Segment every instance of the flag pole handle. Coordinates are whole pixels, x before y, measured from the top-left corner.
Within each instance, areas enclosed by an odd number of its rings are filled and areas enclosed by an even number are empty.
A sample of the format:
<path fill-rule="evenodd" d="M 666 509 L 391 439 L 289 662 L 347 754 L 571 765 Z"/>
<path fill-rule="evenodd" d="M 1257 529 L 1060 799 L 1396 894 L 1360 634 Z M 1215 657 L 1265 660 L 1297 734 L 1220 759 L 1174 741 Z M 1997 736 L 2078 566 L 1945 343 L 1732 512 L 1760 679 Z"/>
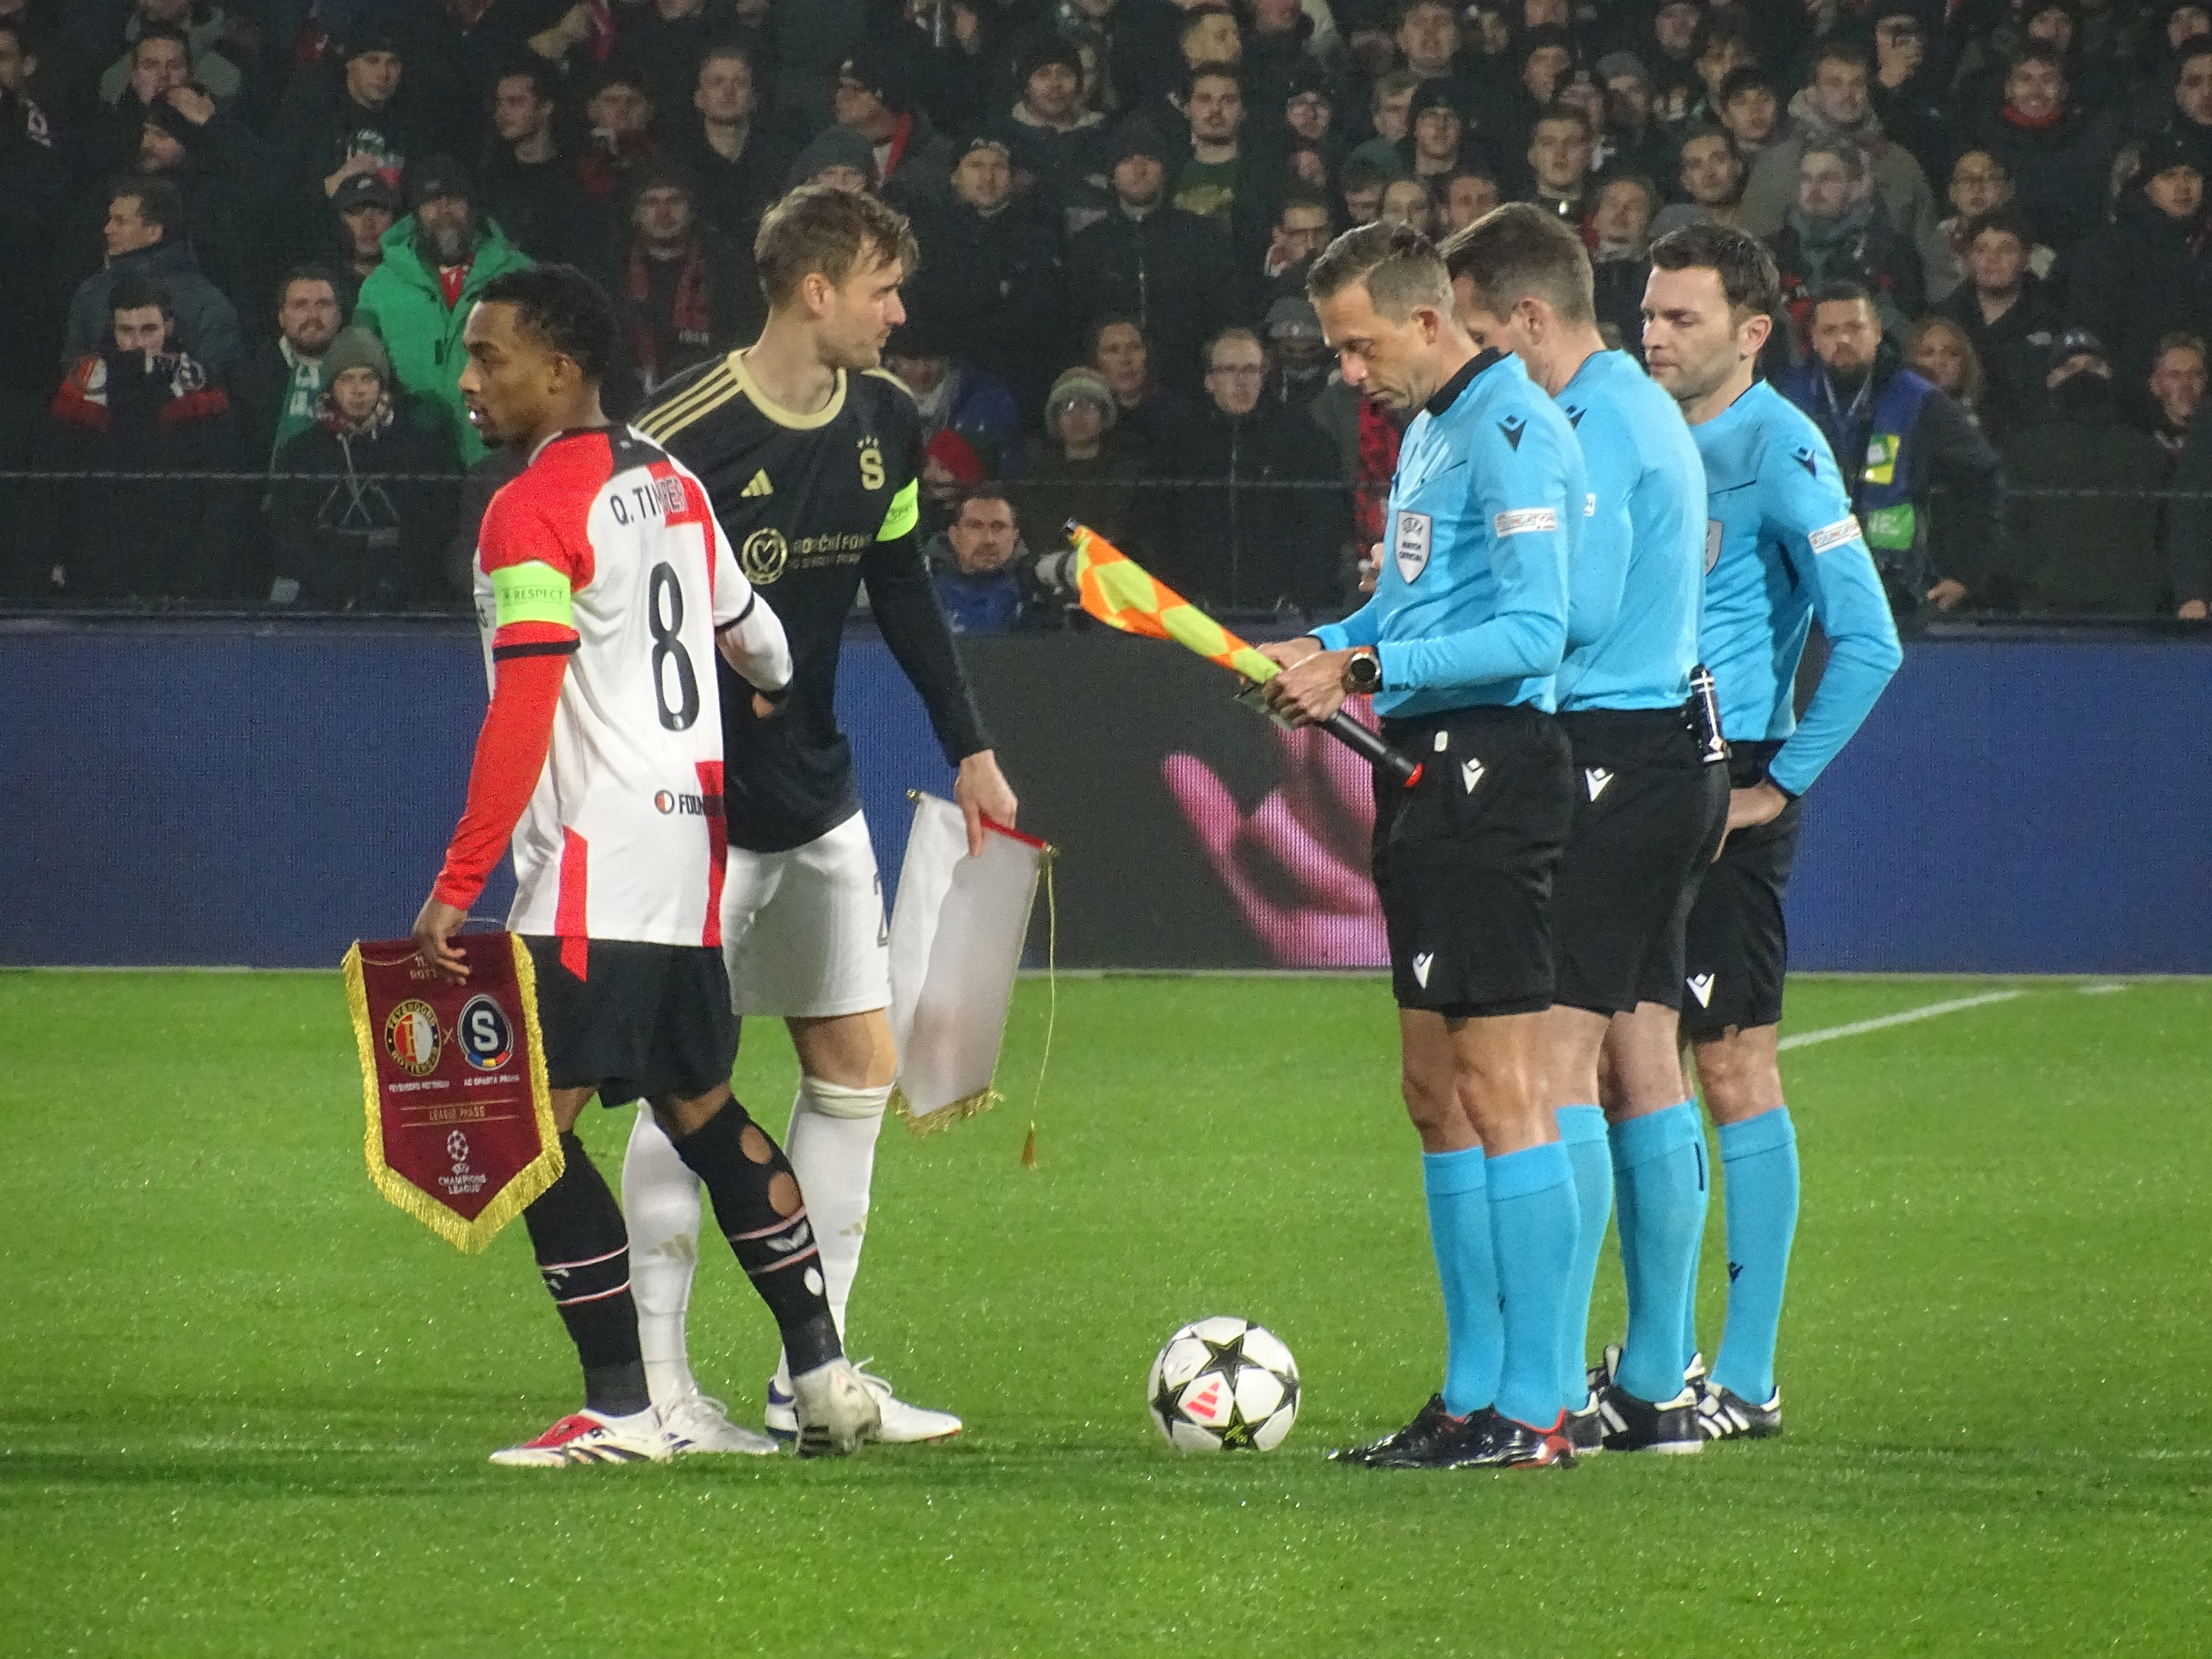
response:
<path fill-rule="evenodd" d="M 1340 708 L 1320 724 L 1325 731 L 1410 790 L 1422 776 L 1423 764 L 1388 744 L 1379 735 Z"/>

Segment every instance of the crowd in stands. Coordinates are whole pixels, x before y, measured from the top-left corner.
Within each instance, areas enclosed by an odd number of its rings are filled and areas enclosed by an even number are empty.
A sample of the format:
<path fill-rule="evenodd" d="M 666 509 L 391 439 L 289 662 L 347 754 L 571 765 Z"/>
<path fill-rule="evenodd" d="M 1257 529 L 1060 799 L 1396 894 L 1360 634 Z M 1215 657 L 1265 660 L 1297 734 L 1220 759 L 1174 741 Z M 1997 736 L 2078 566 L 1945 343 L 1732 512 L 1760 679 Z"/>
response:
<path fill-rule="evenodd" d="M 1380 216 L 1443 237 L 1506 199 L 1537 202 L 1577 228 L 1591 252 L 1603 330 L 1634 352 L 1650 240 L 1712 219 L 1765 240 L 1786 295 L 1763 369 L 1829 432 L 1902 618 L 1951 611 L 2204 616 L 2212 591 L 2212 422 L 2198 423 L 2212 328 L 2212 0 L 0 0 L 0 582 L 12 601 L 280 603 L 374 609 L 460 601 L 481 504 L 517 463 L 484 451 L 457 390 L 471 298 L 504 270 L 559 259 L 590 270 L 623 307 L 628 355 L 609 401 L 621 414 L 691 364 L 748 343 L 764 314 L 749 251 L 762 214 L 787 188 L 817 179 L 879 192 L 913 219 L 923 253 L 885 356 L 925 415 L 925 529 L 948 613 L 973 631 L 1065 623 L 1064 523 L 1091 522 L 1194 599 L 1236 611 L 1332 612 L 1356 602 L 1358 561 L 1379 534 L 1398 431 L 1336 375 L 1303 279 L 1334 234 Z"/>

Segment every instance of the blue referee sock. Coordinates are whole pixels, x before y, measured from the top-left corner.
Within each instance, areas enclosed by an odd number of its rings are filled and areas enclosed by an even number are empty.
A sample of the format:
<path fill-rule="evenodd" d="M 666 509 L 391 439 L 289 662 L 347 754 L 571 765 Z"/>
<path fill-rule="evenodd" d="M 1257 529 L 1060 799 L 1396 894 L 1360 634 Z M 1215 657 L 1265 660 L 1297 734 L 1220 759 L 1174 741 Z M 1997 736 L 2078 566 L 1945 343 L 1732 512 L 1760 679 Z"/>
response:
<path fill-rule="evenodd" d="M 1799 1206 L 1800 1177 L 1795 1131 L 1787 1108 L 1783 1105 L 1740 1122 L 1719 1127 L 1718 1136 L 1723 1170 L 1730 1285 L 1724 1332 L 1711 1380 L 1747 1401 L 1762 1405 L 1775 1395 L 1773 1364 L 1789 1258 Z"/>
<path fill-rule="evenodd" d="M 1432 1246 L 1437 1261 L 1447 1322 L 1448 1348 L 1443 1395 L 1447 1411 L 1462 1417 L 1492 1404 L 1498 1386 L 1502 1337 L 1483 1149 L 1477 1146 L 1459 1152 L 1423 1154 L 1423 1173 Z"/>
<path fill-rule="evenodd" d="M 1620 1243 L 1630 1294 L 1627 1333 L 1616 1382 L 1629 1394 L 1656 1403 L 1676 1398 L 1683 1388 L 1682 1313 L 1691 1297 L 1708 1196 L 1708 1182 L 1701 1121 L 1695 1102 L 1684 1103 L 1612 1126 L 1610 1136 L 1613 1174 L 1624 1195 Z"/>
<path fill-rule="evenodd" d="M 1567 1410 L 1580 1411 L 1588 1400 L 1586 1346 L 1590 1301 L 1603 1240 L 1614 1200 L 1613 1167 L 1607 1149 L 1607 1126 L 1602 1110 L 1593 1104 L 1557 1108 L 1554 1116 L 1571 1168 L 1577 1209 L 1577 1240 L 1562 1322 L 1559 1356 L 1561 1396 Z"/>
<path fill-rule="evenodd" d="M 1549 1428 L 1560 1419 L 1559 1353 L 1579 1223 L 1572 1169 L 1566 1148 L 1554 1141 L 1489 1158 L 1486 1176 L 1503 1321 L 1502 1364 L 1495 1403 L 1498 1413 L 1534 1427 Z"/>

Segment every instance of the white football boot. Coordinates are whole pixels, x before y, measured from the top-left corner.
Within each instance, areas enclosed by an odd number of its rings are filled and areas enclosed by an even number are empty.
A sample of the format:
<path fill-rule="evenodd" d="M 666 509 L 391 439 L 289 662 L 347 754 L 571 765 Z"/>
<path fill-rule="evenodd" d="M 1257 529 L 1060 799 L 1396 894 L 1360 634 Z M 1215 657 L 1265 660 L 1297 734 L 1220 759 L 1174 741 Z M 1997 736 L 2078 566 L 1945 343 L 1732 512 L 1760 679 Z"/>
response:
<path fill-rule="evenodd" d="M 674 1450 L 656 1410 L 649 1407 L 640 1413 L 613 1418 L 586 1409 L 564 1417 L 529 1441 L 494 1452 L 489 1461 L 501 1466 L 556 1468 L 579 1465 L 665 1461 Z"/>
<path fill-rule="evenodd" d="M 723 1402 L 695 1390 L 684 1394 L 661 1409 L 661 1420 L 672 1455 L 720 1454 L 774 1455 L 781 1449 L 775 1439 L 730 1422 Z"/>
<path fill-rule="evenodd" d="M 866 1370 L 867 1359 L 854 1363 L 854 1372 L 878 1404 L 882 1425 L 875 1438 L 882 1443 L 908 1444 L 947 1439 L 963 1432 L 963 1420 L 952 1413 L 918 1407 L 897 1399 L 887 1380 Z M 771 1378 L 768 1389 L 765 1425 L 771 1435 L 787 1443 L 798 1435 L 798 1419 L 793 1394 L 786 1390 L 776 1378 Z"/>
<path fill-rule="evenodd" d="M 856 1367 L 842 1357 L 793 1376 L 792 1401 L 796 1451 L 800 1457 L 848 1455 L 880 1434 L 884 1418 L 875 1395 L 866 1387 Z"/>

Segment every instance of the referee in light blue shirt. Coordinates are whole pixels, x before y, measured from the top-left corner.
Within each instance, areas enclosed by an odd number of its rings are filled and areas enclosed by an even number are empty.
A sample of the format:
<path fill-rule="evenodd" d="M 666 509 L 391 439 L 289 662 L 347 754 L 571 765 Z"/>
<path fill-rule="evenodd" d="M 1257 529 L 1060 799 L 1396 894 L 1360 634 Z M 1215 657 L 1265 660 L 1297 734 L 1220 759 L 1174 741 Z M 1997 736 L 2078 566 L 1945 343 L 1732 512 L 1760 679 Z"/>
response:
<path fill-rule="evenodd" d="M 1285 670 L 1267 689 L 1278 711 L 1304 720 L 1327 718 L 1351 691 L 1372 693 L 1389 740 L 1425 763 L 1414 790 L 1378 779 L 1373 871 L 1389 929 L 1407 1109 L 1421 1139 L 1431 1230 L 1446 1304 L 1449 1345 L 1443 1388 L 1404 1428 L 1342 1456 L 1377 1468 L 1562 1467 L 1573 1463 L 1559 1388 L 1559 1335 L 1578 1230 L 1569 1159 L 1537 1085 L 1544 1016 L 1553 1000 L 1550 886 L 1571 815 L 1567 743 L 1550 712 L 1568 635 L 1569 574 L 1582 534 L 1587 489 L 1581 453 L 1566 419 L 1512 356 L 1479 349 L 1453 315 L 1450 281 L 1435 248 L 1410 228 L 1373 224 L 1340 236 L 1314 264 L 1308 286 L 1346 382 L 1388 408 L 1411 414 L 1391 491 L 1383 562 L 1373 600 L 1345 622 L 1267 650 Z"/>
<path fill-rule="evenodd" d="M 1655 242 L 1644 307 L 1644 343 L 1652 378 L 1678 402 L 1705 462 L 1708 486 L 1707 568 L 1699 647 L 1718 687 L 1722 726 L 1733 750 L 1726 842 L 1699 888 L 1687 921 L 1682 1030 L 1691 1042 L 1724 1168 L 1729 1283 L 1723 1336 L 1698 1407 L 1699 1427 L 1709 1438 L 1769 1437 L 1783 1429 L 1774 1353 L 1799 1198 L 1798 1152 L 1778 1066 L 1786 946 L 1783 901 L 1796 844 L 1803 795 L 1865 718 L 1902 659 L 1884 588 L 1825 438 L 1806 415 L 1753 373 L 1780 296 L 1774 261 L 1755 240 L 1721 226 L 1697 224 Z M 1831 652 L 1802 720 L 1794 714 L 1793 682 L 1813 620 L 1819 620 Z M 1686 1364 L 1697 1344 L 1687 1319 L 1678 1350 Z"/>
<path fill-rule="evenodd" d="M 1577 1450 L 1696 1452 L 1705 1444 L 1678 1350 L 1681 1310 L 1692 1288 L 1707 1197 L 1701 1120 L 1683 1088 L 1676 1048 L 1688 893 L 1718 846 L 1729 787 L 1717 733 L 1701 730 L 1690 702 L 1704 576 L 1706 485 L 1700 454 L 1673 399 L 1623 352 L 1607 349 L 1596 327 L 1590 264 L 1580 239 L 1553 214 L 1519 203 L 1486 215 L 1443 246 L 1461 319 L 1478 342 L 1512 350 L 1566 415 L 1583 450 L 1589 480 L 1586 530 L 1570 577 L 1569 649 L 1556 681 L 1560 724 L 1571 741 L 1575 817 L 1553 893 L 1559 986 L 1547 1025 L 1545 1091 L 1573 1169 L 1581 1224 L 1560 1350 L 1560 1387 Z M 1626 1346 L 1590 1386 L 1584 1370 L 1588 1303 L 1619 1181 L 1620 1247 L 1631 1299 Z M 1601 1102 L 1599 1063 L 1613 1030 L 1610 1097 Z"/>

